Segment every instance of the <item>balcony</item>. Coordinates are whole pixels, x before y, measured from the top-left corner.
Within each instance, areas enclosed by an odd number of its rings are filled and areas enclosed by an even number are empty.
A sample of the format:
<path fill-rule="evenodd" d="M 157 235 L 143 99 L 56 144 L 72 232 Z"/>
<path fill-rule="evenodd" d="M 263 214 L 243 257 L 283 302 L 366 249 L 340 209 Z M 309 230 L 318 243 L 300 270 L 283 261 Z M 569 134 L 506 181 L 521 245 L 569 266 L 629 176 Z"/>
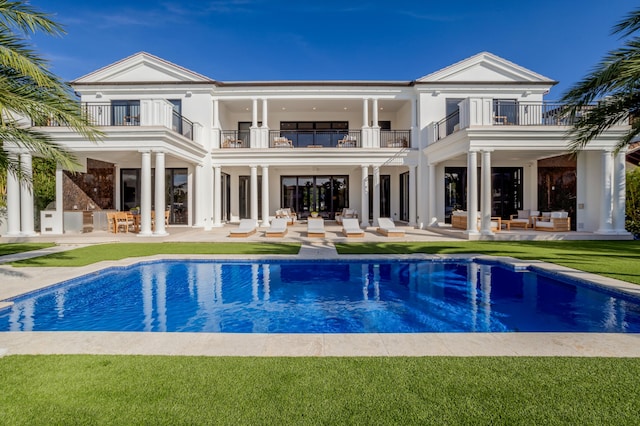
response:
<path fill-rule="evenodd" d="M 459 130 L 473 125 L 498 126 L 572 126 L 577 118 L 588 112 L 593 106 L 585 107 L 575 118 L 564 112 L 564 104 L 549 102 L 528 103 L 505 100 L 494 100 L 492 104 L 491 122 L 471 123 L 469 116 L 470 101 L 467 99 L 460 103 L 460 108 L 435 124 L 435 141 L 439 140 Z"/>
<path fill-rule="evenodd" d="M 268 134 L 268 147 L 278 149 L 309 148 L 363 148 L 363 130 L 271 130 Z M 373 148 L 411 148 L 411 130 L 379 130 L 379 145 L 369 146 Z M 220 148 L 225 149 L 251 148 L 250 131 L 222 130 L 221 135 L 221 141 Z M 369 139 L 373 131 L 369 129 Z"/>
<path fill-rule="evenodd" d="M 324 147 L 331 148 L 357 148 L 361 147 L 361 130 L 283 130 L 279 131 L 269 131 L 269 146 L 272 148 L 320 148 Z"/>
<path fill-rule="evenodd" d="M 194 136 L 193 123 L 174 110 L 171 105 L 165 101 L 159 101 L 164 104 L 167 118 L 158 122 L 145 123 L 141 118 L 141 112 L 144 112 L 145 103 L 141 106 L 139 101 L 129 101 L 125 103 L 81 103 L 82 110 L 91 125 L 98 127 L 148 126 L 160 125 L 166 127 L 190 140 L 194 141 Z M 50 119 L 43 123 L 32 123 L 33 126 L 50 127 L 67 127 L 66 123 Z"/>

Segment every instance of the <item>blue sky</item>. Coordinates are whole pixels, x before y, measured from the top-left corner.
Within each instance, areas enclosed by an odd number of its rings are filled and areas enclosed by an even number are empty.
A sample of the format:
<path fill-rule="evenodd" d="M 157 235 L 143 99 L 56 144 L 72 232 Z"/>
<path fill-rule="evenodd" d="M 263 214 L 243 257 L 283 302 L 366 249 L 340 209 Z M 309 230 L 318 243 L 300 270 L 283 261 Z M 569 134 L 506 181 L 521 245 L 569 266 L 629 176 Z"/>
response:
<path fill-rule="evenodd" d="M 31 6 L 55 14 L 55 19 L 66 27 L 67 34 L 61 38 L 35 36 L 32 40 L 36 49 L 50 61 L 51 69 L 65 80 L 71 80 L 137 52 L 145 51 L 217 80 L 226 81 L 281 80 L 413 80 L 482 51 L 488 51 L 560 82 L 547 97 L 548 101 L 558 99 L 564 91 L 590 71 L 606 52 L 621 46 L 620 38 L 611 35 L 611 28 L 637 5 L 627 0 L 589 0 L 433 1 L 429 0 L 313 1 L 243 0 L 220 1 L 78 0 L 31 0 Z"/>

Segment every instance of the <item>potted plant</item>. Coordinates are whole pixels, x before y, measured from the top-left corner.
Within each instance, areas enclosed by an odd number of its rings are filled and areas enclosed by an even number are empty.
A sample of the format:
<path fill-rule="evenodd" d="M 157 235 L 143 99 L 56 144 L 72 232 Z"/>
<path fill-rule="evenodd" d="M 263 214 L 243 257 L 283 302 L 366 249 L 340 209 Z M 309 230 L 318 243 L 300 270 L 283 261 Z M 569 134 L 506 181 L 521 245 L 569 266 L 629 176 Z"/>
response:
<path fill-rule="evenodd" d="M 315 218 L 318 217 L 318 212 L 316 211 L 311 211 L 311 217 Z"/>

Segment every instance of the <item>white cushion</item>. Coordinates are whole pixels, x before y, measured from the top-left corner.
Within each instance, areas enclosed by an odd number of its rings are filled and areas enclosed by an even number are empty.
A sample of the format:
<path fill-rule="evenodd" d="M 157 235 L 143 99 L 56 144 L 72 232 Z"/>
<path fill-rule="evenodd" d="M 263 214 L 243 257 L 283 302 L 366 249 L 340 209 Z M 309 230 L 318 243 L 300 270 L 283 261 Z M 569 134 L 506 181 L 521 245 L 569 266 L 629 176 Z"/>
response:
<path fill-rule="evenodd" d="M 548 221 L 537 221 L 536 223 L 536 227 L 550 227 L 548 228 L 554 227 L 554 224 L 552 222 Z"/>
<path fill-rule="evenodd" d="M 530 215 L 530 210 L 518 210 L 518 219 L 528 219 Z"/>
<path fill-rule="evenodd" d="M 567 218 L 568 216 L 568 212 L 563 212 L 557 211 L 555 212 L 551 212 L 551 218 Z"/>

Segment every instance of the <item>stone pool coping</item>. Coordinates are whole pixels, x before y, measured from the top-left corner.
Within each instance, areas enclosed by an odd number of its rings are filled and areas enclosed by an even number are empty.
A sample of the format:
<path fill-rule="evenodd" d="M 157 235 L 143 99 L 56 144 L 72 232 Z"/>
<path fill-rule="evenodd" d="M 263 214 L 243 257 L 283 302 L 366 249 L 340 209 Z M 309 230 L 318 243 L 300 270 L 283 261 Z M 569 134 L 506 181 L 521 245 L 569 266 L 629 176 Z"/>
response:
<path fill-rule="evenodd" d="M 197 333 L 118 332 L 0 332 L 0 355 L 35 354 L 95 354 L 221 356 L 566 356 L 589 357 L 640 357 L 640 334 L 626 333 L 423 333 L 401 334 L 392 333 L 350 334 L 267 334 Z M 4 265 L 0 266 L 0 309 L 11 305 L 8 299 L 84 275 L 96 273 L 105 268 L 130 266 L 140 262 L 189 259 L 198 260 L 302 260 L 335 258 L 356 260 L 369 259 L 401 260 L 406 259 L 442 260 L 473 259 L 496 261 L 514 268 L 532 267 L 536 270 L 580 280 L 587 280 L 596 285 L 611 288 L 640 298 L 640 286 L 633 284 L 549 263 L 483 255 L 439 255 L 417 254 L 393 255 L 333 255 L 323 250 L 307 252 L 303 255 L 299 255 L 161 255 L 102 262 L 82 267 L 64 268 L 15 268 Z"/>

